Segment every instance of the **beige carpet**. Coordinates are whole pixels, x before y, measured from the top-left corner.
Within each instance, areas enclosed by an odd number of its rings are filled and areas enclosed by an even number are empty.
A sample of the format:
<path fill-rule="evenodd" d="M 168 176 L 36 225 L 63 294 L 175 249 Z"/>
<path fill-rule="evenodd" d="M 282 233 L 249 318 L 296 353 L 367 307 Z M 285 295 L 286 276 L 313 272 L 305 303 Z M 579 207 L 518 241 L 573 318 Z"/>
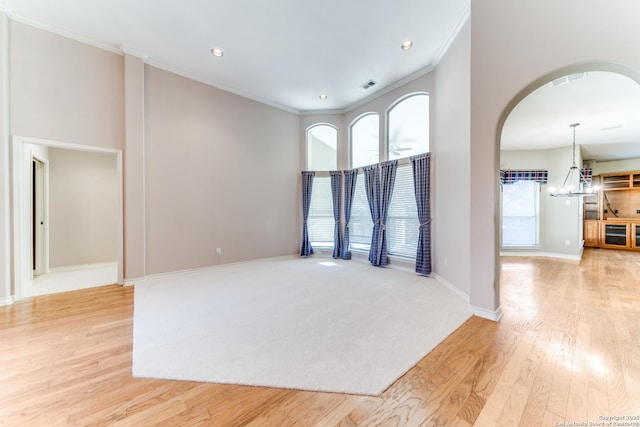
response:
<path fill-rule="evenodd" d="M 306 258 L 288 258 L 251 262 L 152 279 L 135 287 L 133 376 L 372 395 L 378 395 L 470 317 L 466 301 L 434 280 L 406 272 L 373 267 L 364 262 Z"/>

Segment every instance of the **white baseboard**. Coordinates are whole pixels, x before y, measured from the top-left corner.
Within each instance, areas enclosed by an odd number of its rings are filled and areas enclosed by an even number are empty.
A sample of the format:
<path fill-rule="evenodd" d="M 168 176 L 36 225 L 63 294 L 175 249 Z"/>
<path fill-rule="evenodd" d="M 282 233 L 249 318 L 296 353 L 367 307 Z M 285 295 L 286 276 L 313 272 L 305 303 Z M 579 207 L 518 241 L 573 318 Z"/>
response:
<path fill-rule="evenodd" d="M 490 320 L 498 322 L 501 319 L 503 315 L 502 311 L 500 307 L 493 311 L 472 305 L 470 308 L 472 313 L 477 316 Z"/>
<path fill-rule="evenodd" d="M 431 277 L 465 300 L 468 304 L 470 302 L 470 298 L 469 295 L 449 282 L 441 276 L 435 273 L 432 273 Z"/>
<path fill-rule="evenodd" d="M 299 258 L 299 255 L 285 255 L 283 256 L 279 256 L 267 258 L 252 260 L 243 261 L 232 263 L 222 264 L 211 266 L 176 271 L 170 272 L 150 274 L 144 277 L 144 281 L 149 281 L 153 279 L 168 278 L 190 274 L 196 272 L 200 272 L 239 265 L 264 261 L 269 261 L 283 259 Z M 125 280 L 125 285 L 129 281 L 134 279 Z"/>
<path fill-rule="evenodd" d="M 501 251 L 499 256 L 509 256 L 513 257 L 522 256 L 544 257 L 555 258 L 580 261 L 583 253 L 583 247 L 578 254 L 574 255 L 569 254 L 555 253 L 551 252 L 529 251 Z"/>
<path fill-rule="evenodd" d="M 125 279 L 123 285 L 124 286 L 133 286 L 137 283 L 145 282 L 146 280 L 145 276 L 140 278 Z"/>
<path fill-rule="evenodd" d="M 51 268 L 49 268 L 47 272 L 50 273 L 58 272 L 73 271 L 88 269 L 108 267 L 112 266 L 117 267 L 117 261 L 107 262 L 97 263 L 85 264 L 70 266 L 66 266 Z"/>
<path fill-rule="evenodd" d="M 6 306 L 11 305 L 14 303 L 14 299 L 13 296 L 10 296 L 6 297 L 0 298 L 0 306 Z"/>

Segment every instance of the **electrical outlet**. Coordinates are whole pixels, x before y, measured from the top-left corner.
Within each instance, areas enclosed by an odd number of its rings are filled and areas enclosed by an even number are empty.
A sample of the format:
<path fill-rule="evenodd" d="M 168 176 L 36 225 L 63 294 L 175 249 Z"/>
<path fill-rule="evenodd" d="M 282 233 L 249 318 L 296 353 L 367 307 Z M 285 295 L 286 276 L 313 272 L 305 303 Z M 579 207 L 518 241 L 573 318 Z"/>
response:
<path fill-rule="evenodd" d="M 448 265 L 448 261 L 447 257 L 444 257 L 443 262 L 444 266 L 446 267 Z"/>
<path fill-rule="evenodd" d="M 640 209 L 638 210 L 636 210 L 636 214 L 640 214 Z"/>
<path fill-rule="evenodd" d="M 571 241 L 569 240 L 565 240 L 565 245 L 567 246 L 571 246 Z"/>
<path fill-rule="evenodd" d="M 221 256 L 222 250 L 221 252 L 221 248 L 217 248 L 216 250 L 216 254 L 217 256 Z"/>

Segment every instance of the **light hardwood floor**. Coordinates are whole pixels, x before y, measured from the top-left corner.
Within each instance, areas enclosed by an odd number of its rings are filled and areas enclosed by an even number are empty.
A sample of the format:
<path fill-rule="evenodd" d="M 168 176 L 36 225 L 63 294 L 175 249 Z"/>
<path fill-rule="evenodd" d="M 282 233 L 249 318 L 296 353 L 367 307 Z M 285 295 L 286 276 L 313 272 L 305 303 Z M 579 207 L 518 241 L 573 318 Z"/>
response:
<path fill-rule="evenodd" d="M 131 378 L 133 288 L 110 286 L 28 299 L 0 310 L 0 425 L 17 426 L 91 425 L 334 426 L 557 426 L 564 422 L 596 422 L 603 416 L 640 416 L 640 253 L 610 250 L 587 249 L 581 262 L 540 258 L 502 258 L 502 319 L 498 324 L 474 316 L 381 395 L 373 397 L 187 382 Z"/>

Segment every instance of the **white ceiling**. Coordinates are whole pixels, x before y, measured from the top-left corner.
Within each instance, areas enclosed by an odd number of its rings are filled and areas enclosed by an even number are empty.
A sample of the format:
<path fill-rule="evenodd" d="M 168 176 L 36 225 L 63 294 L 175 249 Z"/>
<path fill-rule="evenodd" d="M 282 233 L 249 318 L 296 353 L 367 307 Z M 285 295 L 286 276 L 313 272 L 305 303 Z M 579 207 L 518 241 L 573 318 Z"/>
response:
<path fill-rule="evenodd" d="M 640 85 L 632 79 L 619 74 L 607 72 L 588 72 L 584 77 L 556 86 L 549 83 L 533 91 L 512 110 L 504 125 L 501 142 L 501 149 L 544 149 L 571 145 L 573 136 L 570 124 L 581 123 L 576 129 L 576 144 L 581 147 L 583 158 L 601 161 L 635 158 L 640 158 Z"/>
<path fill-rule="evenodd" d="M 71 37 L 116 52 L 124 51 L 146 58 L 148 63 L 250 98 L 294 112 L 351 109 L 371 97 L 427 72 L 436 66 L 469 14 L 470 0 L 325 0 L 319 1 L 287 0 L 185 0 L 181 2 L 158 0 L 0 0 L 0 7 L 14 19 Z M 501 143 L 502 149 L 537 149 L 571 145 L 570 123 L 580 122 L 575 136 L 585 159 L 609 160 L 640 157 L 640 86 L 629 78 L 611 73 L 591 72 L 585 77 L 560 86 L 544 85 L 517 105 L 505 123 Z M 214 46 L 224 50 L 223 58 L 215 58 L 209 52 Z M 399 45 L 407 38 L 415 43 L 412 49 L 402 50 Z M 360 85 L 372 78 L 378 83 L 366 91 Z M 328 94 L 327 100 L 318 99 L 321 93 Z"/>
<path fill-rule="evenodd" d="M 324 0 L 320 1 L 284 0 L 111 0 L 0 0 L 0 5 L 13 19 L 31 24 L 115 51 L 125 50 L 148 58 L 148 63 L 251 98 L 295 112 L 348 108 L 374 93 L 405 79 L 422 74 L 435 66 L 469 15 L 470 0 Z M 223 58 L 215 58 L 209 52 L 215 46 L 224 50 Z M 407 38 L 414 42 L 413 49 L 402 50 L 399 45 Z M 378 84 L 366 91 L 359 86 L 373 78 Z M 323 92 L 329 96 L 325 101 L 318 98 Z"/>

